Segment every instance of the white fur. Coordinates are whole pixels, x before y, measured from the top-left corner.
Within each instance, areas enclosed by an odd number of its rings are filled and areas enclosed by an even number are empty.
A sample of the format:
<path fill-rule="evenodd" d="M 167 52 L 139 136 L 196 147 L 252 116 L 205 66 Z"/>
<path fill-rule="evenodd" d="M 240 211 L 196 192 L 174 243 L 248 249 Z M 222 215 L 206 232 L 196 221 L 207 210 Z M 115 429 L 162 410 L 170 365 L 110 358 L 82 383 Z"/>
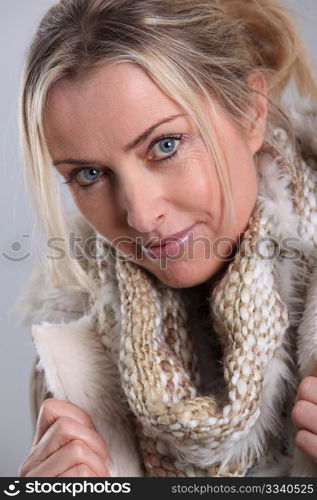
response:
<path fill-rule="evenodd" d="M 111 357 L 90 325 L 90 316 L 83 316 L 78 320 L 70 323 L 56 325 L 45 322 L 41 325 L 32 325 L 32 337 L 40 358 L 39 368 L 44 369 L 48 389 L 56 398 L 68 401 L 84 410 L 92 419 L 97 431 L 106 442 L 111 463 L 109 469 L 111 476 L 142 476 L 142 469 L 128 416 L 127 409 L 118 379 L 118 374 Z"/>

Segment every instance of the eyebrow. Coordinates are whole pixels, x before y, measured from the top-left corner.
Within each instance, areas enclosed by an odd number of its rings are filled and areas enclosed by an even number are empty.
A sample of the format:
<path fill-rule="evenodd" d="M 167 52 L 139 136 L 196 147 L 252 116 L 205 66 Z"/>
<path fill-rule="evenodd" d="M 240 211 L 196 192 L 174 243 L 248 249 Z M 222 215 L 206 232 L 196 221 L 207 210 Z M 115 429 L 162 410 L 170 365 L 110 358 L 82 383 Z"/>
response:
<path fill-rule="evenodd" d="M 135 148 L 144 142 L 152 133 L 156 128 L 165 123 L 167 123 L 181 116 L 183 116 L 187 113 L 182 113 L 175 115 L 171 115 L 165 118 L 154 124 L 147 129 L 138 136 L 132 141 L 124 147 L 124 151 L 127 152 Z M 89 165 L 89 166 L 93 165 L 100 166 L 101 164 L 95 161 L 83 160 L 71 158 L 69 158 L 62 160 L 57 160 L 53 162 L 53 165 L 56 166 L 63 163 L 80 165 L 81 166 Z"/>

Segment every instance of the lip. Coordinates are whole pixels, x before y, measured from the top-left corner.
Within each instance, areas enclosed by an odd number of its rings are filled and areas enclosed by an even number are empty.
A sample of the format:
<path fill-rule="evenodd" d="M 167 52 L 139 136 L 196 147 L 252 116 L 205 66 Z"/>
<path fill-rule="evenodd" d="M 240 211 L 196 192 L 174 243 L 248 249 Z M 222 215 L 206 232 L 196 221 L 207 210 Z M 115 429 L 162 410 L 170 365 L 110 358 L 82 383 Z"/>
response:
<path fill-rule="evenodd" d="M 158 242 L 151 244 L 151 240 L 143 246 L 147 249 L 151 249 L 154 248 L 161 247 L 173 241 L 181 241 L 185 239 L 189 232 L 193 230 L 196 225 L 196 224 L 193 225 L 177 233 L 175 233 L 167 237 L 163 238 Z"/>

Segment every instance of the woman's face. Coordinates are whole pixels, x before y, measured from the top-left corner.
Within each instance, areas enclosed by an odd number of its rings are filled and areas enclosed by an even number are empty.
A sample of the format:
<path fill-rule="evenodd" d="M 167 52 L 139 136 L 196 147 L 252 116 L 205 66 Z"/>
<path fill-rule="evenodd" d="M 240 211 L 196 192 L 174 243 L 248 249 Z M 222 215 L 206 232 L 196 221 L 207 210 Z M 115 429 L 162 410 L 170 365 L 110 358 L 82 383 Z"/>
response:
<path fill-rule="evenodd" d="M 261 133 L 254 131 L 244 135 L 215 102 L 214 110 L 206 108 L 206 115 L 217 139 L 223 156 L 232 191 L 235 214 L 235 219 L 230 231 L 225 227 L 224 206 L 220 184 L 213 161 L 208 157 L 206 148 L 191 119 L 178 104 L 164 94 L 144 71 L 131 63 L 111 64 L 80 80 L 64 79 L 57 83 L 50 93 L 45 115 L 45 133 L 50 154 L 56 167 L 65 180 L 73 180 L 68 185 L 74 200 L 85 219 L 123 253 L 131 256 L 136 263 L 150 271 L 161 281 L 172 287 L 190 287 L 206 281 L 225 266 L 232 248 L 231 244 L 222 242 L 224 238 L 235 241 L 246 228 L 257 194 L 256 173 L 253 156 L 262 143 Z M 257 121 L 265 121 L 265 104 Z M 143 247 L 148 243 L 152 244 L 152 251 Z M 161 240 L 169 238 L 165 246 Z"/>

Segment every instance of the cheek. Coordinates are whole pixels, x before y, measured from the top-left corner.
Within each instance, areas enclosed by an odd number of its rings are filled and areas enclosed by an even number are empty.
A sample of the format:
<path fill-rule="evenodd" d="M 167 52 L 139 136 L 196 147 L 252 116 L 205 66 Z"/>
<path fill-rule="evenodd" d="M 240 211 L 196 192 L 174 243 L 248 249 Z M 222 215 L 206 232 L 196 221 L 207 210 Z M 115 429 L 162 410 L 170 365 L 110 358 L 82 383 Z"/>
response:
<path fill-rule="evenodd" d="M 119 211 L 116 207 L 109 188 L 106 184 L 97 187 L 97 185 L 87 189 L 79 190 L 77 187 L 71 188 L 71 194 L 74 201 L 79 210 L 89 224 L 102 234 L 112 237 L 112 235 L 117 236 L 118 231 L 115 229 L 120 227 L 120 218 Z"/>
<path fill-rule="evenodd" d="M 197 199 L 204 195 L 207 195 L 217 191 L 216 186 L 217 185 L 215 168 L 208 156 L 206 151 L 202 148 L 195 150 L 182 161 L 182 172 L 180 170 L 178 186 L 183 188 L 184 192 L 186 192 L 187 199 L 190 200 L 193 196 Z"/>
<path fill-rule="evenodd" d="M 190 207 L 195 211 L 204 213 L 213 214 L 217 211 L 220 206 L 220 193 L 218 177 L 216 174 L 215 168 L 204 149 L 200 147 L 200 150 L 193 151 L 183 162 L 182 172 L 177 183 L 177 196 L 184 201 L 184 206 Z"/>
<path fill-rule="evenodd" d="M 256 167 L 253 159 L 250 154 L 247 154 L 240 159 L 239 164 L 234 164 L 231 170 L 231 177 L 232 193 L 237 219 L 244 223 L 249 217 L 256 200 L 257 192 L 257 180 Z"/>
<path fill-rule="evenodd" d="M 253 155 L 243 135 L 232 126 L 228 124 L 224 129 L 224 133 L 220 140 L 221 149 L 223 153 L 223 157 L 228 175 L 233 204 L 234 214 L 234 231 L 244 230 L 256 200 L 257 190 L 257 175 Z"/>

